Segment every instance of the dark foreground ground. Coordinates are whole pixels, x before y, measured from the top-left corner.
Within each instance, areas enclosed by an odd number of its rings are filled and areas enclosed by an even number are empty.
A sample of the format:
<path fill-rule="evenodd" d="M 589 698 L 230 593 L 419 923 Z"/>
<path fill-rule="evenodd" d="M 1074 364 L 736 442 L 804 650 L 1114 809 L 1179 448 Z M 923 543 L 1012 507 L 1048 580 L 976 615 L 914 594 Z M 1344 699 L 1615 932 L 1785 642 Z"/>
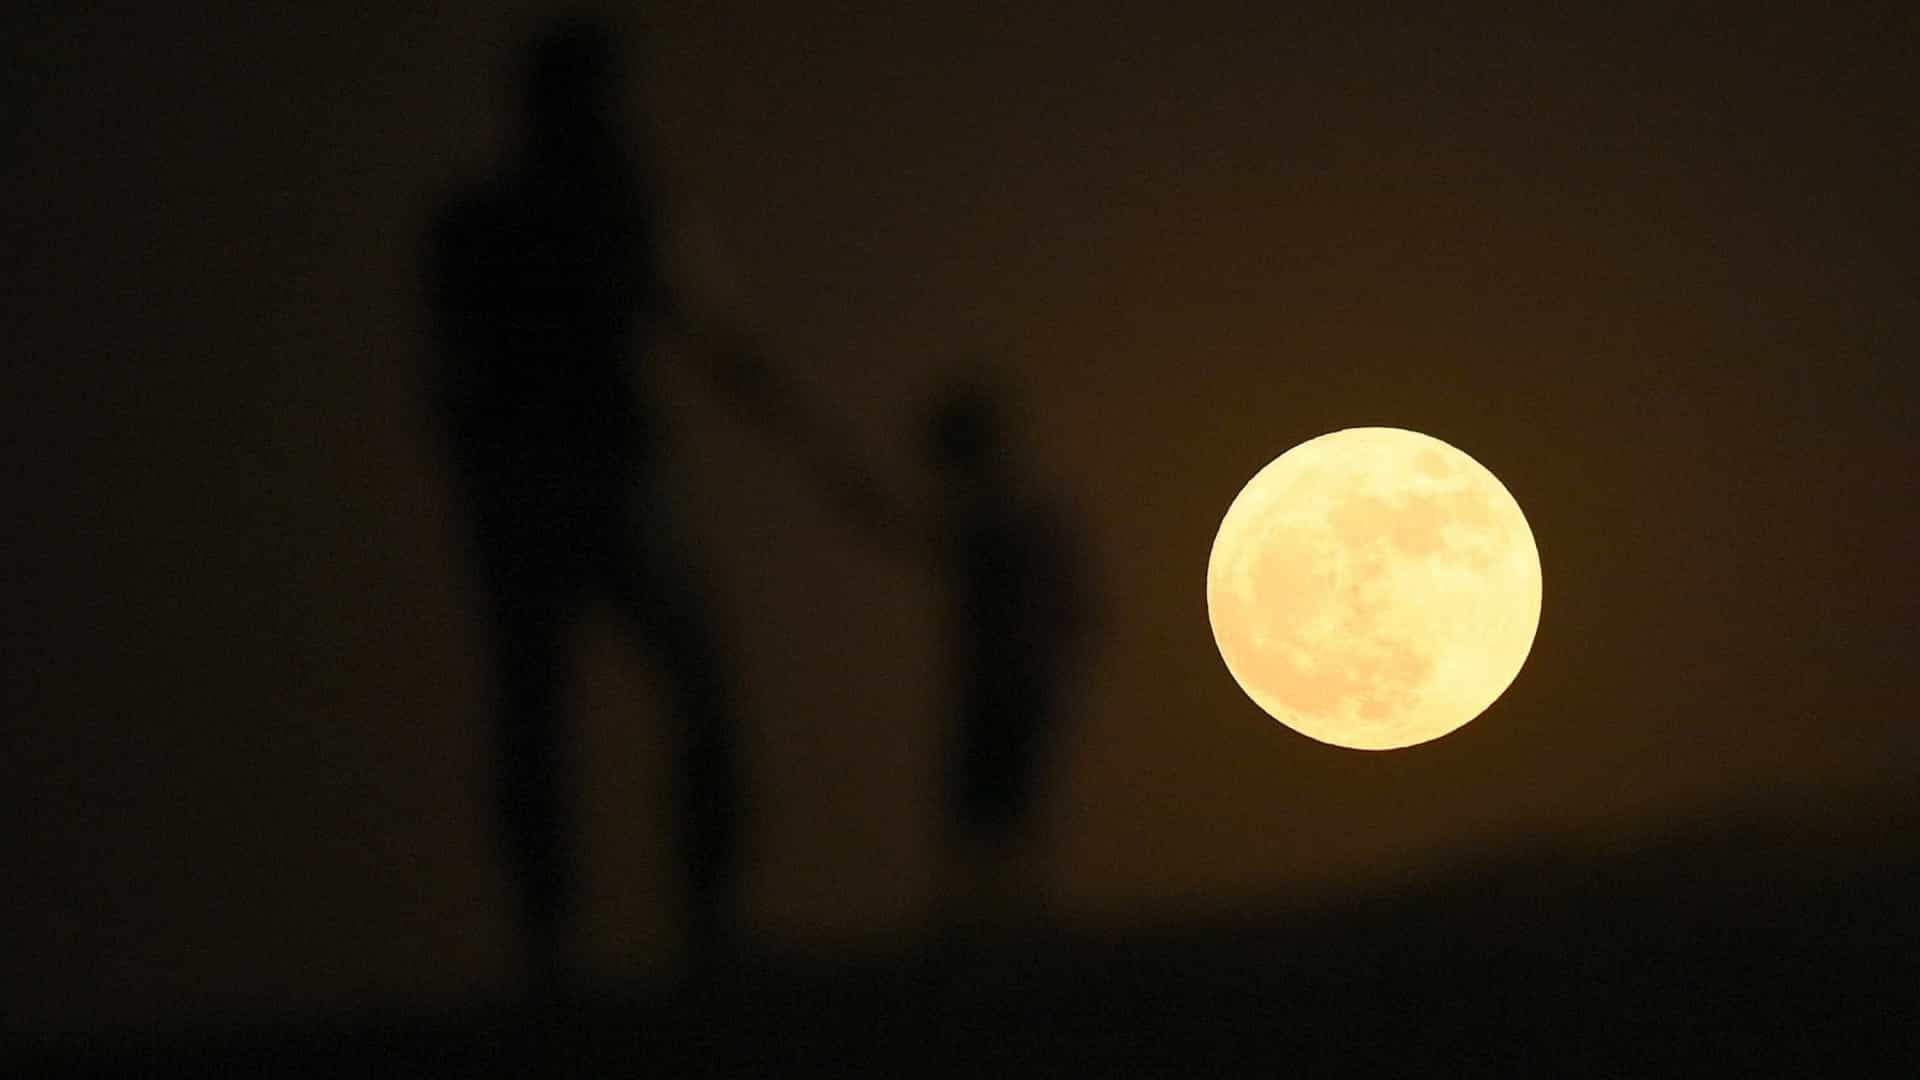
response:
<path fill-rule="evenodd" d="M 149 1045 L 126 1041 L 17 1048 L 12 1075 L 701 1076 L 827 1074 L 891 1076 L 1359 1075 L 1640 1076 L 1658 1075 L 1920 1076 L 1920 848 L 1906 835 L 1849 856 L 1790 851 L 1769 837 L 1720 836 L 1605 858 L 1526 858 L 1312 912 L 1116 934 L 1062 930 L 999 934 L 944 953 L 925 947 L 858 955 L 764 957 L 680 992 L 602 987 L 551 1011 L 497 1003 L 451 1014 L 377 1017 Z"/>

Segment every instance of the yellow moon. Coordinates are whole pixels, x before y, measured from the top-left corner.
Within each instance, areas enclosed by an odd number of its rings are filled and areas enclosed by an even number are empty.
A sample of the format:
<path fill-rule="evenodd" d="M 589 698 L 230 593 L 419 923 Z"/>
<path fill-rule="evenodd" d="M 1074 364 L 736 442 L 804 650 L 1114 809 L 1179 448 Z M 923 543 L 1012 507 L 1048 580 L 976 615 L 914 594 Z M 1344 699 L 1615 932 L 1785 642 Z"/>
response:
<path fill-rule="evenodd" d="M 1396 428 L 1372 427 L 1340 430 L 1295 446 L 1260 470 L 1231 502 L 1213 542 L 1207 572 L 1207 611 L 1217 646 L 1233 679 L 1262 710 L 1302 734 L 1341 747 L 1381 751 L 1415 745 L 1451 733 L 1481 714 L 1509 687 L 1530 652 L 1541 610 L 1542 578 L 1537 548 L 1521 508 L 1495 476 L 1465 453 L 1431 436 Z"/>

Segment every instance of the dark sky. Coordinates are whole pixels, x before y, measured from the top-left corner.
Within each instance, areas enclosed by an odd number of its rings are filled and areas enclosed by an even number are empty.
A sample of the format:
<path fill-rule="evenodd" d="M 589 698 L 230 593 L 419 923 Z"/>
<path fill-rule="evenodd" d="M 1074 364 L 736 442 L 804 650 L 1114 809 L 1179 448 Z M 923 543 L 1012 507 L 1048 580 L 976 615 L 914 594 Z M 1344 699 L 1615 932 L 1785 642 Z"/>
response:
<path fill-rule="evenodd" d="M 1307 898 L 1528 844 L 1624 844 L 1760 812 L 1846 816 L 1920 780 L 1912 650 L 1919 605 L 1915 346 L 1919 345 L 1915 15 L 1758 4 L 1709 18 L 1672 12 L 1276 15 L 1266 3 L 765 4 L 704 1 L 651 9 L 643 80 L 660 175 L 708 252 L 696 277 L 902 490 L 924 484 L 910 455 L 916 415 L 935 387 L 985 356 L 1023 398 L 1030 458 L 1083 514 L 1105 598 L 1104 638 L 1076 710 L 1047 849 L 1058 904 L 1084 919 L 1141 919 Z M 504 927 L 485 819 L 479 642 L 440 461 L 423 412 L 419 239 L 440 198 L 487 169 L 502 138 L 507 65 L 540 5 L 492 14 L 334 4 L 304 15 L 228 3 L 203 12 L 11 14 L 5 19 L 5 438 L 7 865 L 3 1013 L 70 1026 L 242 1006 L 269 1010 L 456 995 L 499 978 Z M 798 466 L 669 370 L 680 419 L 679 482 L 719 609 L 737 637 L 754 762 L 755 920 L 790 938 L 904 930 L 921 915 L 932 879 L 939 623 L 931 578 L 867 550 L 819 503 Z M 1327 430 L 1378 423 L 1424 430 L 1470 452 L 1513 491 L 1537 533 L 1545 606 L 1530 664 L 1488 715 L 1439 743 L 1387 755 L 1334 750 L 1279 728 L 1242 697 L 1214 652 L 1203 606 L 1207 545 L 1239 485 L 1280 451 Z M 594 937 L 608 968 L 656 962 L 668 929 L 654 897 L 669 873 L 653 674 L 602 631 L 584 658 Z"/>

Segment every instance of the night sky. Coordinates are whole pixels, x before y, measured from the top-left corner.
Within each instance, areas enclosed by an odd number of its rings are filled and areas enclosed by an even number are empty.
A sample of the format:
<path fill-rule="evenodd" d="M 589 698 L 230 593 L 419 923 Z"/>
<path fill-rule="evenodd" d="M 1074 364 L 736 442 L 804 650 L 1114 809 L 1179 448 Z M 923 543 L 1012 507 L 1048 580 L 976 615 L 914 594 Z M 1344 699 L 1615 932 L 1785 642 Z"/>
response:
<path fill-rule="evenodd" d="M 1916 689 L 1920 226 L 1915 15 L 1756 4 L 1705 17 L 1667 11 L 1277 14 L 1268 3 L 765 4 L 706 1 L 649 8 L 634 111 L 686 236 L 682 281 L 758 338 L 781 374 L 904 494 L 926 489 L 914 436 L 931 393 L 985 363 L 1020 399 L 1025 459 L 1077 508 L 1102 598 L 1099 649 L 1077 692 L 1045 848 L 1055 905 L 1091 925 L 1308 902 L 1525 848 L 1612 849 L 1754 819 L 1795 821 L 1820 843 L 1892 844 L 1878 817 L 1920 782 Z M 59 1028 L 236 1011 L 455 999 L 500 983 L 507 927 L 488 828 L 478 612 L 425 402 L 421 237 L 445 197 L 487 171 L 509 136 L 507 74 L 540 5 L 488 14 L 330 3 L 302 15 L 222 3 L 200 11 L 13 13 L 0 22 L 5 92 L 4 500 L 6 861 L 0 1014 Z M 938 596 L 927 569 L 874 550 L 823 504 L 806 469 L 663 360 L 685 518 L 737 652 L 753 762 L 753 920 L 772 938 L 819 941 L 911 932 L 932 889 L 942 660 Z M 1502 479 L 1532 522 L 1544 569 L 1545 607 L 1530 662 L 1488 714 L 1438 743 L 1381 755 L 1324 747 L 1271 722 L 1240 694 L 1214 650 L 1203 601 L 1207 548 L 1232 495 L 1265 462 L 1307 437 L 1360 424 L 1412 427 L 1463 448 Z M 592 939 L 608 971 L 658 966 L 671 933 L 658 897 L 673 869 L 660 807 L 666 762 L 649 663 L 598 626 L 582 661 Z"/>

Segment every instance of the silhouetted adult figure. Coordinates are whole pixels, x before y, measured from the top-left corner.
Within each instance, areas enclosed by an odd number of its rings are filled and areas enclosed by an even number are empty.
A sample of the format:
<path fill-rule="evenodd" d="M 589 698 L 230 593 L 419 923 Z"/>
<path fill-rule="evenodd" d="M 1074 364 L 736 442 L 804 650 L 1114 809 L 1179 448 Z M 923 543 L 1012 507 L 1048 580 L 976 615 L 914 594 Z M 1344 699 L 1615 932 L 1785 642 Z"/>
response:
<path fill-rule="evenodd" d="M 686 875 L 681 908 L 697 958 L 731 936 L 740 856 L 741 783 L 737 725 L 721 645 L 678 542 L 673 507 L 660 487 L 660 424 L 645 377 L 660 334 L 690 329 L 657 268 L 657 200 L 647 177 L 622 147 L 616 45 L 607 29 L 584 20 L 549 27 L 528 53 L 522 88 L 523 138 L 517 157 L 494 180 L 456 202 L 431 230 L 431 272 L 443 347 L 439 392 L 481 586 L 490 607 L 498 718 L 497 804 L 529 977 L 545 981 L 565 974 L 576 901 L 574 724 L 564 708 L 575 627 L 592 603 L 606 602 L 659 662 L 675 728 L 678 844 Z M 714 365 L 709 372 L 750 397 L 749 367 Z"/>

